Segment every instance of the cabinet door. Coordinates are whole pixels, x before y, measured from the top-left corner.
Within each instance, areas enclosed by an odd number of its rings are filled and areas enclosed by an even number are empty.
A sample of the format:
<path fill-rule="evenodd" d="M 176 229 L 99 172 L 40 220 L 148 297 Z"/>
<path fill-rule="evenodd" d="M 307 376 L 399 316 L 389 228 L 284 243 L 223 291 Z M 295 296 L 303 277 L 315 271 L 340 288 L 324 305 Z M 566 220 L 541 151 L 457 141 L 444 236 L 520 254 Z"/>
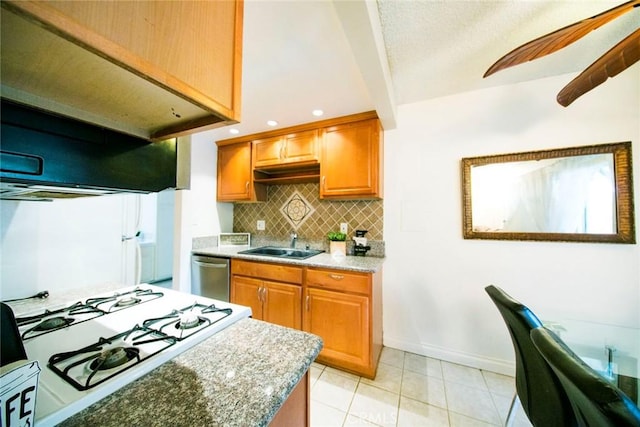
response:
<path fill-rule="evenodd" d="M 281 135 L 276 137 L 266 138 L 253 141 L 254 159 L 254 167 L 257 168 L 279 164 L 282 158 L 284 146 L 284 139 Z"/>
<path fill-rule="evenodd" d="M 301 166 L 311 164 L 317 164 L 318 160 L 318 131 L 316 129 L 308 131 L 304 131 L 290 134 L 255 140 L 253 141 L 254 157 L 254 168 L 258 169 L 265 168 L 275 168 L 300 164 Z"/>
<path fill-rule="evenodd" d="M 251 142 L 222 146 L 218 146 L 217 177 L 217 200 L 222 202 L 266 200 L 266 190 L 259 185 L 254 188 L 252 176 L 251 159 Z"/>
<path fill-rule="evenodd" d="M 381 133 L 378 119 L 374 119 L 324 128 L 322 135 L 320 199 L 381 198 Z"/>
<path fill-rule="evenodd" d="M 283 157 L 287 163 L 308 162 L 317 162 L 319 155 L 318 155 L 317 130 L 308 131 L 291 134 L 286 136 Z"/>
<path fill-rule="evenodd" d="M 239 276 L 232 276 L 230 298 L 231 302 L 240 305 L 249 306 L 252 310 L 252 317 L 256 319 L 262 320 L 264 319 L 262 297 L 262 281 L 260 280 Z"/>
<path fill-rule="evenodd" d="M 301 286 L 276 283 L 276 282 L 263 281 L 263 285 L 265 289 L 264 295 L 263 316 L 263 320 L 275 324 L 300 330 L 302 321 L 301 300 Z"/>
<path fill-rule="evenodd" d="M 320 336 L 324 340 L 324 345 L 318 360 L 324 359 L 352 369 L 369 366 L 370 338 L 369 297 L 343 293 L 312 288 L 308 288 L 305 295 L 304 330 Z"/>

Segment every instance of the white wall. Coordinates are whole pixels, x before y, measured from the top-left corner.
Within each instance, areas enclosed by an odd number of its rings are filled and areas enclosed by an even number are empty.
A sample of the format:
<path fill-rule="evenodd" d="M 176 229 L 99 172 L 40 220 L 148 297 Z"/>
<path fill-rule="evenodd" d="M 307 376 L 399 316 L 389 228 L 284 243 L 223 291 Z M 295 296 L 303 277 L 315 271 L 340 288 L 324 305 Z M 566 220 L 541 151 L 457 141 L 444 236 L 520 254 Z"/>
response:
<path fill-rule="evenodd" d="M 504 322 L 484 291 L 485 285 L 495 284 L 528 306 L 543 319 L 570 317 L 640 327 L 640 250 L 638 245 L 464 240 L 462 236 L 462 217 L 460 159 L 465 157 L 633 140 L 635 176 L 640 170 L 640 81 L 636 68 L 627 71 L 580 98 L 567 108 L 555 104 L 555 94 L 574 76 L 565 76 L 473 92 L 399 107 L 397 129 L 385 132 L 385 235 L 387 259 L 384 266 L 384 345 L 513 375 L 513 351 Z M 636 206 L 640 205 L 639 190 L 636 184 L 635 196 Z"/>
<path fill-rule="evenodd" d="M 191 140 L 192 159 L 191 168 L 191 186 L 190 195 L 192 207 L 191 229 L 193 237 L 217 235 L 221 232 L 233 232 L 233 203 L 216 203 L 217 181 L 217 147 L 210 131 L 192 135 Z"/>
<path fill-rule="evenodd" d="M 121 282 L 123 278 L 122 237 L 124 229 L 125 209 L 129 195 L 112 195 L 106 196 L 42 202 L 32 202 L 0 201 L 1 220 L 0 263 L 0 300 L 29 296 L 43 290 L 55 291 L 111 282 Z"/>
<path fill-rule="evenodd" d="M 217 173 L 217 147 L 210 132 L 202 132 L 180 140 L 180 144 L 189 143 L 191 153 L 191 168 L 190 190 L 176 191 L 176 202 L 174 232 L 175 238 L 173 275 L 173 288 L 185 292 L 191 292 L 191 275 L 190 270 L 192 242 L 192 238 L 217 235 L 221 232 L 233 232 L 233 203 L 216 203 Z"/>

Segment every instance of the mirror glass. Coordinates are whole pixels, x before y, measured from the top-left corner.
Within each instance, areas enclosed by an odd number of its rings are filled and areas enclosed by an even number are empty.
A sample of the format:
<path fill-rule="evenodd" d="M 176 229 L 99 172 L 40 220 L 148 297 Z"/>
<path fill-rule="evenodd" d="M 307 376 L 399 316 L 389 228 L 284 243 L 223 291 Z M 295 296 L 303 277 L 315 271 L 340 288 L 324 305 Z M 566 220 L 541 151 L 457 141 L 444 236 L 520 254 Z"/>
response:
<path fill-rule="evenodd" d="M 464 238 L 527 240 L 549 240 L 635 243 L 633 212 L 630 142 L 594 146 L 470 158 L 463 159 Z"/>

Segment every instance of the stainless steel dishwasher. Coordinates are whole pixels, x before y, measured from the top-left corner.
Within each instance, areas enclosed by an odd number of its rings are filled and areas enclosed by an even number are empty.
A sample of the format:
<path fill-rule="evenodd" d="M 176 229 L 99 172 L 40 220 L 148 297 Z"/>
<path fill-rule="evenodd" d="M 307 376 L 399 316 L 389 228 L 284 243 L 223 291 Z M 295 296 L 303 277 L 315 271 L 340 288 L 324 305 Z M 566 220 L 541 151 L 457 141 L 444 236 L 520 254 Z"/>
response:
<path fill-rule="evenodd" d="M 191 280 L 191 291 L 193 294 L 228 302 L 230 297 L 229 294 L 229 259 L 200 255 L 192 255 Z"/>

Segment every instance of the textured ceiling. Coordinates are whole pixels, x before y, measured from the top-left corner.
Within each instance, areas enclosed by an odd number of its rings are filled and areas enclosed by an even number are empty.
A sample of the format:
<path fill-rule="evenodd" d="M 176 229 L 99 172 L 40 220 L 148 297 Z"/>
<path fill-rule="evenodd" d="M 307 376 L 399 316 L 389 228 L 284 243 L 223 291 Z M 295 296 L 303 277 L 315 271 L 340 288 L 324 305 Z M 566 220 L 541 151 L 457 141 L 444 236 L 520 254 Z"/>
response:
<path fill-rule="evenodd" d="M 497 59 L 522 44 L 540 36 L 613 7 L 622 2 L 605 0 L 517 0 L 435 1 L 381 0 L 375 1 L 349 0 L 289 1 L 245 0 L 243 61 L 243 99 L 241 124 L 234 126 L 243 135 L 265 130 L 267 119 L 276 119 L 281 127 L 317 120 L 309 112 L 317 107 L 323 109 L 327 118 L 376 109 L 386 129 L 395 127 L 395 106 L 488 87 L 567 74 L 567 82 L 640 25 L 640 7 L 596 30 L 572 45 L 544 58 L 501 71 L 485 79 L 482 75 Z M 230 138 L 229 127 L 209 132 L 214 140 Z M 640 62 L 624 72 L 640 74 Z M 540 94 L 555 103 L 556 93 Z M 596 96 L 594 91 L 583 96 Z"/>

